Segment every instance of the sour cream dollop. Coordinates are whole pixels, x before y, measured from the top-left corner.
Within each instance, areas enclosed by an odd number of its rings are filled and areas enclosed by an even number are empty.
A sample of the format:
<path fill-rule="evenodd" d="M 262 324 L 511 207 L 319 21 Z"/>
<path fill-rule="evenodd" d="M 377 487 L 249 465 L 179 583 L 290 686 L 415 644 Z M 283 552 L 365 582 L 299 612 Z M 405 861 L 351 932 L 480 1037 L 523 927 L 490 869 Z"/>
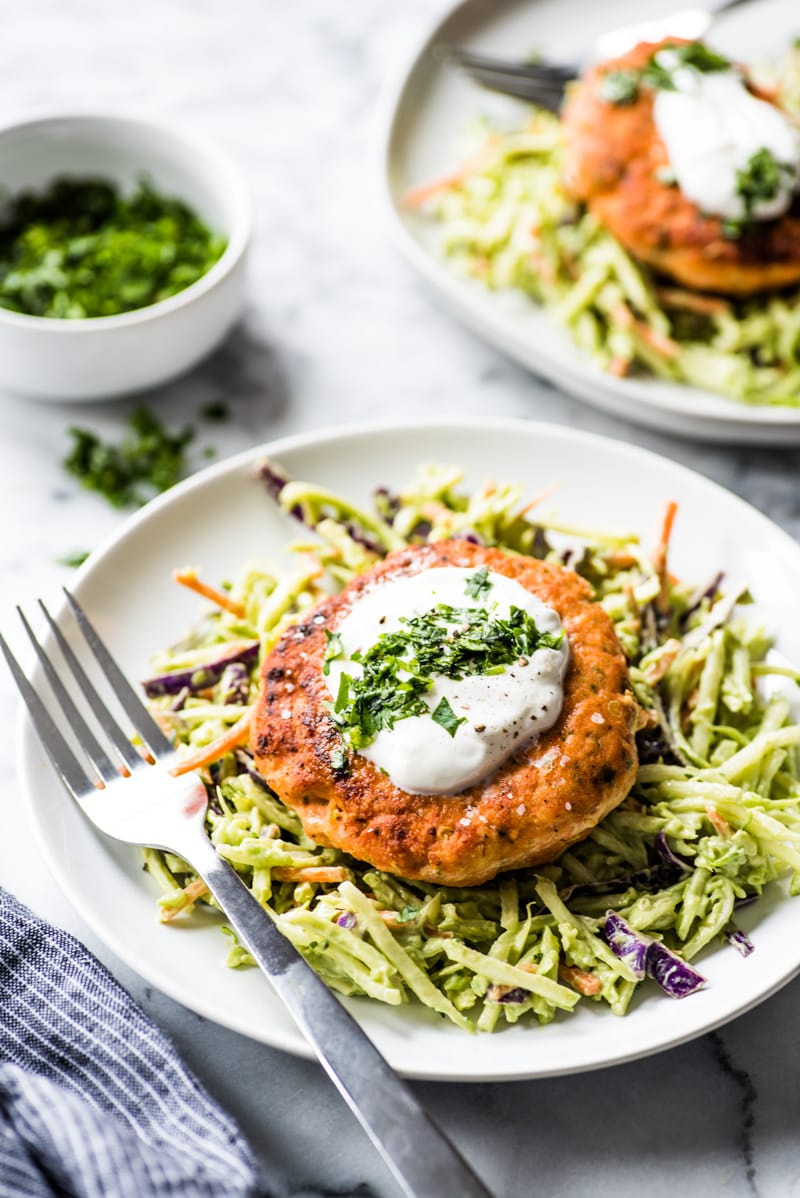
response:
<path fill-rule="evenodd" d="M 396 721 L 393 727 L 379 731 L 372 742 L 358 751 L 387 774 L 394 785 L 411 794 L 445 794 L 461 792 L 489 776 L 510 756 L 555 724 L 563 705 L 563 685 L 569 657 L 566 634 L 558 648 L 541 648 L 503 668 L 501 673 L 451 679 L 437 674 L 423 700 L 431 713 L 445 697 L 456 717 L 465 719 L 452 735 L 428 715 L 411 716 Z M 349 659 L 354 652 L 367 652 L 383 634 L 398 631 L 408 617 L 424 614 L 440 604 L 473 609 L 486 608 L 492 617 L 507 618 L 514 606 L 531 615 L 540 632 L 563 633 L 559 615 L 514 580 L 494 572 L 488 572 L 489 590 L 477 597 L 468 595 L 467 584 L 477 571 L 456 567 L 440 567 L 385 582 L 364 594 L 337 628 L 343 653 L 330 662 L 326 682 L 332 697 L 337 695 L 342 674 L 359 677 L 363 667 Z"/>
<path fill-rule="evenodd" d="M 654 103 L 654 120 L 667 150 L 670 164 L 681 192 L 704 212 L 730 221 L 774 219 L 789 208 L 800 179 L 800 132 L 777 106 L 753 96 L 736 70 L 704 72 L 688 67 L 676 67 L 671 76 L 675 90 L 658 90 Z M 780 180 L 773 196 L 754 199 L 749 206 L 740 192 L 739 172 L 746 172 L 754 155 L 765 149 L 779 166 Z M 668 59 L 668 49 L 657 56 L 657 60 Z"/>

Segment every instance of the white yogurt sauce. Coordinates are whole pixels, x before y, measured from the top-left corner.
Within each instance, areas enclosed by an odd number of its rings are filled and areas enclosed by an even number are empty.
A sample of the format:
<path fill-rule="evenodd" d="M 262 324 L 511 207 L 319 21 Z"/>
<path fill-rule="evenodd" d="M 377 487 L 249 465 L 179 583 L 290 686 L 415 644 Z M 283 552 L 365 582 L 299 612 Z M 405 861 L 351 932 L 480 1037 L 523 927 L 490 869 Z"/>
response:
<path fill-rule="evenodd" d="M 800 177 L 800 132 L 782 111 L 749 93 L 741 75 L 735 71 L 702 72 L 688 67 L 679 67 L 671 74 L 676 91 L 658 90 L 654 103 L 655 123 L 667 150 L 671 167 L 681 191 L 705 213 L 736 221 L 744 219 L 768 220 L 780 216 L 790 205 Z M 768 150 L 776 162 L 788 168 L 781 172 L 781 183 L 774 198 L 756 200 L 748 213 L 743 197 L 737 193 L 737 172 L 746 170 L 752 156 L 762 149 Z"/>
<path fill-rule="evenodd" d="M 397 721 L 391 729 L 382 730 L 360 753 L 386 772 L 393 783 L 406 792 L 420 794 L 449 794 L 470 788 L 496 770 L 506 758 L 556 723 L 563 703 L 563 681 L 570 655 L 565 635 L 559 649 L 541 648 L 495 675 L 475 675 L 456 680 L 434 675 L 432 689 L 422 697 L 431 712 L 445 696 L 456 716 L 467 718 L 452 736 L 429 716 L 412 716 Z M 420 615 L 441 603 L 463 608 L 486 607 L 495 617 L 506 618 L 514 605 L 530 614 L 540 631 L 556 634 L 563 630 L 559 616 L 514 580 L 490 571 L 488 594 L 476 599 L 466 594 L 466 585 L 476 570 L 443 566 L 377 585 L 357 602 L 337 629 L 344 654 L 330 662 L 326 682 L 332 697 L 337 694 L 342 673 L 360 677 L 361 665 L 347 660 L 353 652 L 369 650 L 381 635 L 401 629 L 401 618 Z"/>

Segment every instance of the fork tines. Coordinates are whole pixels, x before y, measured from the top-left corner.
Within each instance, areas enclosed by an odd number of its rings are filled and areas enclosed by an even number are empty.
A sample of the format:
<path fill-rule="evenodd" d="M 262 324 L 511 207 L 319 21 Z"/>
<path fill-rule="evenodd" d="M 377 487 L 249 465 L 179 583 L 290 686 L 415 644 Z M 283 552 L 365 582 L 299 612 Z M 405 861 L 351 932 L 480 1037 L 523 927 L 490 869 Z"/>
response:
<path fill-rule="evenodd" d="M 554 112 L 560 110 L 567 84 L 578 76 L 580 70 L 575 65 L 543 61 L 534 63 L 517 63 L 479 54 L 456 47 L 447 47 L 444 57 L 462 68 L 477 82 L 486 88 L 530 102 Z"/>
<path fill-rule="evenodd" d="M 51 658 L 38 639 L 22 610 L 18 607 L 18 612 L 61 714 L 96 771 L 97 778 L 93 779 L 79 762 L 38 693 L 25 674 L 4 638 L 0 635 L 0 645 L 28 710 L 35 728 L 59 775 L 76 797 L 83 796 L 100 782 L 106 784 L 119 777 L 120 770 L 100 743 L 77 707 Z M 114 695 L 135 729 L 154 754 L 170 752 L 172 746 L 133 689 L 81 607 L 71 594 L 64 591 L 80 630 Z M 142 764 L 142 757 L 111 713 L 107 704 L 92 682 L 60 628 L 43 603 L 38 603 L 67 669 L 124 768 L 131 771 Z"/>

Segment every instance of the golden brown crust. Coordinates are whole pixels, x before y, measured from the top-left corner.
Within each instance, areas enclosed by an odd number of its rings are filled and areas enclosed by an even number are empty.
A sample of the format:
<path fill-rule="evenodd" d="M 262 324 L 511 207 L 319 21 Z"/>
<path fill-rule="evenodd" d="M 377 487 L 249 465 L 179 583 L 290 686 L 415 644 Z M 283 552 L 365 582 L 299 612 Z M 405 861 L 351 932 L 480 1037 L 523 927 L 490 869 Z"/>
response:
<path fill-rule="evenodd" d="M 658 172 L 669 165 L 667 153 L 656 126 L 653 113 L 654 93 L 642 86 L 635 102 L 618 106 L 603 99 L 601 89 L 604 76 L 612 71 L 641 69 L 662 43 L 642 43 L 629 52 L 589 71 L 570 93 L 563 115 L 566 146 L 565 179 L 568 187 L 632 254 L 690 288 L 743 296 L 782 288 L 800 282 L 800 213 L 797 202 L 781 218 L 762 222 L 736 239 L 725 238 L 721 219 L 705 215 L 676 188 L 659 180 Z M 760 97 L 774 102 L 774 98 L 750 86 Z"/>
<path fill-rule="evenodd" d="M 594 827 L 630 790 L 636 771 L 635 732 L 640 725 L 640 710 L 631 694 L 625 662 L 609 618 L 590 598 L 589 586 L 577 574 L 560 566 L 479 547 L 461 540 L 399 550 L 287 631 L 263 665 L 261 697 L 254 717 L 252 743 L 257 767 L 282 800 L 299 812 L 306 832 L 319 844 L 333 845 L 387 872 L 453 886 L 477 885 L 503 870 L 551 860 Z M 399 789 L 366 758 L 350 753 L 351 773 L 346 777 L 331 764 L 343 743 L 325 708 L 330 698 L 321 672 L 327 643 L 323 630 L 335 628 L 364 591 L 386 580 L 438 566 L 482 566 L 515 579 L 560 614 L 569 639 L 571 654 L 562 713 L 555 726 L 502 767 L 489 782 L 453 796 L 414 796 Z"/>

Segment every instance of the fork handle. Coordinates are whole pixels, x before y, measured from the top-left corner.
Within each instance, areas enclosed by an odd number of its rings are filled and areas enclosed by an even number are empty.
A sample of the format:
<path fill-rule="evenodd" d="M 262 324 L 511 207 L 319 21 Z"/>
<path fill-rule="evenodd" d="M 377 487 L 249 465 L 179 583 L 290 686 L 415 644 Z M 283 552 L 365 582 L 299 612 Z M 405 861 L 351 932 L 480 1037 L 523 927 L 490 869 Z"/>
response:
<path fill-rule="evenodd" d="M 284 936 L 231 867 L 218 854 L 205 835 L 182 852 L 204 880 L 244 944 L 268 978 L 318 1056 L 320 1062 L 392 1172 L 406 1198 L 493 1198 L 488 1190 L 422 1108 L 408 1085 L 395 1073 L 348 1012 Z"/>

